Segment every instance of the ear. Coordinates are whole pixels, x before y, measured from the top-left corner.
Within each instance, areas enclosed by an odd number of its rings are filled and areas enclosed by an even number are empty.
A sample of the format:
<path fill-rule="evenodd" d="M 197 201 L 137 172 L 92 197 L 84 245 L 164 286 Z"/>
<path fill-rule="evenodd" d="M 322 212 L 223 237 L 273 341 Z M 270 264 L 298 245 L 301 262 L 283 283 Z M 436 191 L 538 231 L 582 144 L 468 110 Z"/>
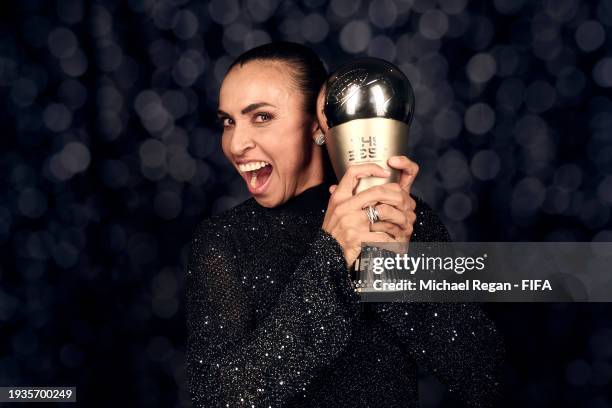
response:
<path fill-rule="evenodd" d="M 310 128 L 310 134 L 313 141 L 316 139 L 320 131 L 321 131 L 318 120 L 314 119 L 316 120 L 312 120 Z"/>
<path fill-rule="evenodd" d="M 325 99 L 326 81 L 322 86 L 318 94 L 316 107 L 317 119 L 319 127 L 324 134 L 326 134 L 329 128 L 327 123 L 327 119 L 324 112 Z"/>

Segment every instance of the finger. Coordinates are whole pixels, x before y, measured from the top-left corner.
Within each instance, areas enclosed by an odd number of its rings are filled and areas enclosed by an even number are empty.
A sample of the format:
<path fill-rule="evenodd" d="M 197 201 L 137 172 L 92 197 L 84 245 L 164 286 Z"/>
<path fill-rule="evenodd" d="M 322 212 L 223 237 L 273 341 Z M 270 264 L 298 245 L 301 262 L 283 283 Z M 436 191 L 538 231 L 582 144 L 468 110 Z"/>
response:
<path fill-rule="evenodd" d="M 394 238 L 386 233 L 382 232 L 366 232 L 361 235 L 362 240 L 361 243 L 369 243 L 384 242 L 391 243 L 396 242 Z"/>
<path fill-rule="evenodd" d="M 405 239 L 407 235 L 406 231 L 399 227 L 397 224 L 389 222 L 384 221 L 376 222 L 370 226 L 370 231 L 375 232 L 385 232 L 391 236 L 395 239 Z"/>
<path fill-rule="evenodd" d="M 407 203 L 407 207 L 408 211 L 414 212 L 416 208 L 416 201 L 409 195 L 408 194 Z"/>
<path fill-rule="evenodd" d="M 408 219 L 408 224 L 414 226 L 417 217 L 415 212 L 412 210 L 406 214 Z"/>
<path fill-rule="evenodd" d="M 404 190 L 410 193 L 411 187 L 419 171 L 419 166 L 414 162 L 409 159 L 405 156 L 392 156 L 388 161 L 389 166 L 396 169 L 401 170 L 400 179 L 398 183 Z"/>
<path fill-rule="evenodd" d="M 344 200 L 349 198 L 353 195 L 353 191 L 359 181 L 359 177 L 375 176 L 376 177 L 386 178 L 390 175 L 389 171 L 378 165 L 373 163 L 363 163 L 365 164 L 360 164 L 349 166 L 339 183 L 335 193 L 340 200 Z"/>
<path fill-rule="evenodd" d="M 408 216 L 406 211 L 402 211 L 395 207 L 387 204 L 379 204 L 375 207 L 378 213 L 380 221 L 386 221 L 393 224 L 402 229 L 404 229 L 408 226 L 409 222 Z"/>
<path fill-rule="evenodd" d="M 373 206 L 379 203 L 383 203 L 399 207 L 403 206 L 405 192 L 400 187 L 398 183 L 389 183 L 371 187 L 355 195 L 351 200 L 347 201 L 347 205 L 349 205 L 351 209 L 362 209 L 368 206 Z"/>
<path fill-rule="evenodd" d="M 368 226 L 371 222 L 367 212 L 366 209 L 362 209 L 358 211 L 364 215 L 366 220 L 367 220 L 367 224 Z M 361 218 L 360 221 L 362 220 Z M 360 224 L 363 225 L 365 224 Z M 369 230 L 369 225 L 368 228 Z"/>

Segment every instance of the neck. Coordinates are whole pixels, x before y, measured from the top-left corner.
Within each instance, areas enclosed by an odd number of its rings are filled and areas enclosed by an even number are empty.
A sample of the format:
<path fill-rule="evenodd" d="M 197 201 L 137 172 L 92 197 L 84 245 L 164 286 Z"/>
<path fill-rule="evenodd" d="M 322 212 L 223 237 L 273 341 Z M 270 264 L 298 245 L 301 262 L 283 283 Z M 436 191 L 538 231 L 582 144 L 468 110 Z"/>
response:
<path fill-rule="evenodd" d="M 311 158 L 304 172 L 301 173 L 301 176 L 296 189 L 295 195 L 298 195 L 307 189 L 320 184 L 324 181 L 322 149 L 314 145 L 310 155 Z"/>
<path fill-rule="evenodd" d="M 283 214 L 304 215 L 308 213 L 313 214 L 315 213 L 320 215 L 322 210 L 323 210 L 327 207 L 330 195 L 329 190 L 329 184 L 326 180 L 321 183 L 313 186 L 306 189 L 300 193 L 295 195 L 281 205 L 264 210 L 270 214 Z"/>

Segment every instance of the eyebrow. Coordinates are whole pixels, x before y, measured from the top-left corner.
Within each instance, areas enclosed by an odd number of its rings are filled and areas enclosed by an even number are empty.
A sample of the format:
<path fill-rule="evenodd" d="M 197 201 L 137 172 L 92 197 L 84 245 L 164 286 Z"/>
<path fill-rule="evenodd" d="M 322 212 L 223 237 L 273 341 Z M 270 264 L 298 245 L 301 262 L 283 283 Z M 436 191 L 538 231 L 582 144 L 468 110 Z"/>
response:
<path fill-rule="evenodd" d="M 250 104 L 241 110 L 241 114 L 244 115 L 252 111 L 260 108 L 265 106 L 274 107 L 275 109 L 275 106 L 266 102 L 256 102 L 258 103 L 254 103 Z M 231 117 L 229 114 L 221 110 L 217 110 L 217 116 L 220 117 Z"/>

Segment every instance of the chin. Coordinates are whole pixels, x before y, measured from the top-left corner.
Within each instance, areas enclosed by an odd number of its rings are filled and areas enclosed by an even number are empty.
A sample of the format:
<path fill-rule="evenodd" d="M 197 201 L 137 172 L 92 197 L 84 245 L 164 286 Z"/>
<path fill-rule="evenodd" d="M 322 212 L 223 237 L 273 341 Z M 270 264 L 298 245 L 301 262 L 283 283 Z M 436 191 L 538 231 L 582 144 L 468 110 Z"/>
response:
<path fill-rule="evenodd" d="M 258 204 L 262 206 L 267 208 L 271 208 L 275 207 L 279 205 L 278 200 L 275 199 L 271 197 L 255 197 L 254 195 L 254 198 Z"/>

